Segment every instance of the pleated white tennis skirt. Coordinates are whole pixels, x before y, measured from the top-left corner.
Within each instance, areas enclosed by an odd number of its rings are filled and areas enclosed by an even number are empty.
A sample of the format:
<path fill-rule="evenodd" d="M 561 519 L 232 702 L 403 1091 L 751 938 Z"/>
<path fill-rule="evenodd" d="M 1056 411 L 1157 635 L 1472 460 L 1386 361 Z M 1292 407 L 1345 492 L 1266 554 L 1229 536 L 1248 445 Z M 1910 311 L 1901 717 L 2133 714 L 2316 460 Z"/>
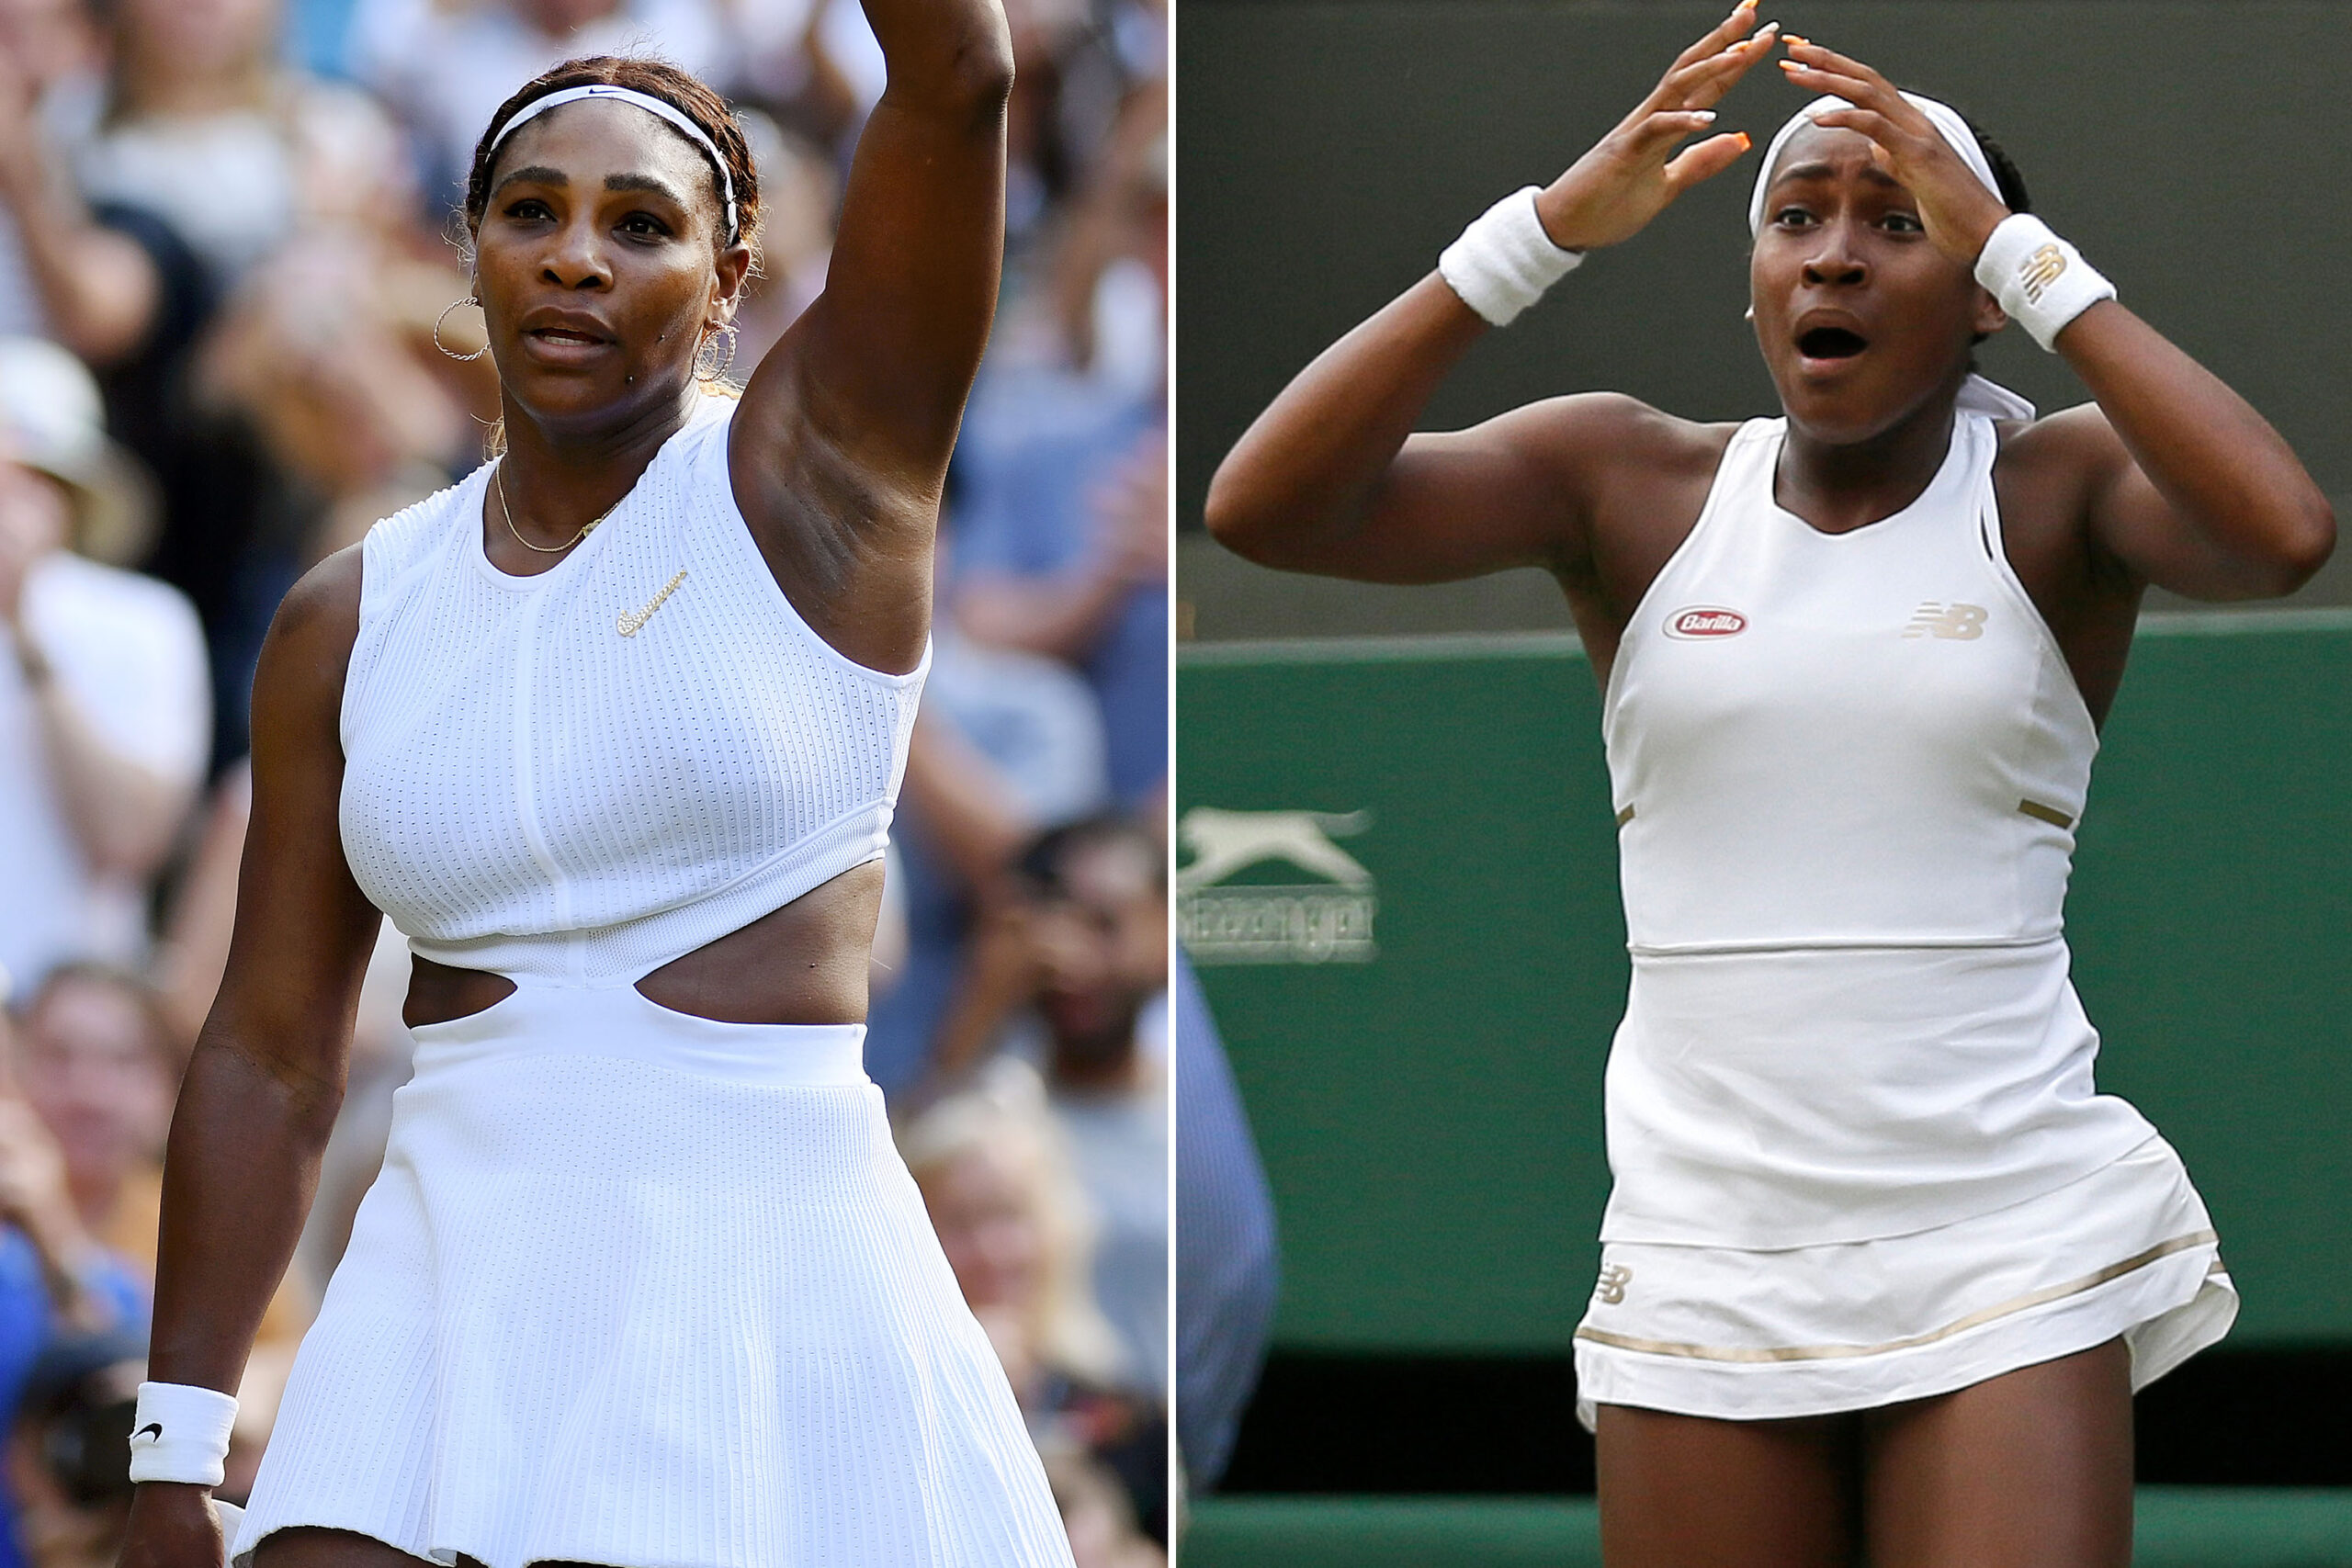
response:
<path fill-rule="evenodd" d="M 300 1355 L 232 1557 L 239 1568 L 269 1532 L 300 1525 L 356 1531 L 422 1558 L 515 1568 L 544 1561 L 674 1568 L 1069 1568 L 1070 1553 L 1040 1464 L 998 1359 L 961 1298 L 859 1059 L 864 1029 L 724 1024 L 669 1011 L 628 987 L 593 991 L 526 988 L 470 1018 L 417 1030 L 416 1077 L 398 1093 L 388 1154 Z"/>
<path fill-rule="evenodd" d="M 1987 1214 L 1898 1237 L 1772 1250 L 1607 1243 L 1592 1303 L 1574 1338 L 1579 1419 L 1589 1428 L 1603 1403 L 1728 1419 L 1781 1418 L 1864 1409 L 1946 1393 L 2122 1337 L 2130 1350 L 2135 1391 L 2226 1334 L 2238 1305 L 2210 1218 L 2176 1152 L 2159 1136 L 2066 1186 Z"/>

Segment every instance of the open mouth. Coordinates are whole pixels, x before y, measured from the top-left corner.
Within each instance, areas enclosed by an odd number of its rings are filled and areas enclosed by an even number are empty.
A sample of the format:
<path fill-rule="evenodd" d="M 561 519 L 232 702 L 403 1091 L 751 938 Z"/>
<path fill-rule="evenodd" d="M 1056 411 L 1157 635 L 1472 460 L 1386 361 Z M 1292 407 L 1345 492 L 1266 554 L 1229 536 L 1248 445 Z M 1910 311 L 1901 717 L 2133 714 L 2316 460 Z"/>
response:
<path fill-rule="evenodd" d="M 1849 358 L 1862 353 L 1868 346 L 1867 340 L 1847 329 L 1832 326 L 1818 326 L 1803 333 L 1795 341 L 1802 355 L 1809 359 L 1832 360 Z"/>
<path fill-rule="evenodd" d="M 534 330 L 529 335 L 552 344 L 573 345 L 593 345 L 604 340 L 584 333 L 567 329 L 550 327 Z"/>

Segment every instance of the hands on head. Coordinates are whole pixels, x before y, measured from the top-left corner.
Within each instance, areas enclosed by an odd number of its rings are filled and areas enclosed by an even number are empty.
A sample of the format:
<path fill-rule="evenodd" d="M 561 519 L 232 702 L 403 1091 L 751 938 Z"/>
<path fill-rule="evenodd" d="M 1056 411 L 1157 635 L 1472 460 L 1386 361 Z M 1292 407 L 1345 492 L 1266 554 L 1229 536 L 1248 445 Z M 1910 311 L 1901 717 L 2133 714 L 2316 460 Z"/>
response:
<path fill-rule="evenodd" d="M 1852 130 L 1870 140 L 1891 175 L 1913 194 L 1930 241 L 1953 259 L 1973 265 L 1992 231 L 2009 213 L 1926 116 L 1877 70 L 1802 38 L 1790 37 L 1781 68 L 1791 83 L 1843 99 L 1851 107 L 1826 110 L 1814 118 L 1816 125 Z"/>
<path fill-rule="evenodd" d="M 1685 190 L 1731 167 L 1754 144 L 1746 131 L 1723 132 L 1683 145 L 1715 123 L 1714 105 L 1780 42 L 1786 44 L 1782 73 L 1796 86 L 1845 99 L 1852 107 L 1823 111 L 1815 123 L 1855 131 L 1871 141 L 1889 172 L 1914 194 L 1931 241 L 1956 259 L 1971 263 L 2007 210 L 1943 140 L 1931 122 L 1875 69 L 1801 38 L 1781 39 L 1777 23 L 1758 24 L 1756 0 L 1743 0 L 1724 21 L 1680 53 L 1649 96 L 1538 197 L 1538 212 L 1551 239 L 1565 249 L 1586 250 L 1620 243 L 1636 233 Z"/>

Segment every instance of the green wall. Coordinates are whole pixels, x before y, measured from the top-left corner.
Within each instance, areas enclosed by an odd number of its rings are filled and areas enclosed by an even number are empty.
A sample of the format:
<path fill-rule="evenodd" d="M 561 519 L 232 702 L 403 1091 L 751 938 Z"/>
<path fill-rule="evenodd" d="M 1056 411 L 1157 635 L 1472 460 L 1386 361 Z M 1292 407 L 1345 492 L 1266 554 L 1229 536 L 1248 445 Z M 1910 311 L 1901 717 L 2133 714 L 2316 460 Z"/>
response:
<path fill-rule="evenodd" d="M 1600 1138 L 1600 1070 L 1626 984 L 1611 819 L 1590 670 L 1567 638 L 1202 647 L 1182 660 L 1178 808 L 1332 813 L 1330 840 L 1371 877 L 1366 888 L 1271 861 L 1196 889 L 1179 849 L 1179 897 L 1208 990 L 1261 1141 L 1282 1219 L 1286 1288 L 1276 1337 L 1293 1348 L 1563 1350 L 1590 1286 L 1607 1176 Z M 2134 1100 L 2183 1152 L 2214 1214 L 2245 1302 L 2238 1342 L 2352 1339 L 2352 615 L 2318 613 L 2150 621 L 2109 725 L 2081 836 L 2070 916 L 2077 985 L 2102 1035 L 2101 1085 Z M 1329 942 L 1329 909 L 1369 916 L 1368 944 Z"/>

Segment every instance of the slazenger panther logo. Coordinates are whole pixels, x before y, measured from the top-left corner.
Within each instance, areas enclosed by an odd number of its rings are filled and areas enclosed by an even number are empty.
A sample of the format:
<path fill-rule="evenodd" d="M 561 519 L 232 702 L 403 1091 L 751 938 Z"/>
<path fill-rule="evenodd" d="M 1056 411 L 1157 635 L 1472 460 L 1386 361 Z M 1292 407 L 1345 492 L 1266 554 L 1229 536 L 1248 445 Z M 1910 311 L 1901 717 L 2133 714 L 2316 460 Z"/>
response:
<path fill-rule="evenodd" d="M 1300 869 L 1345 885 L 1370 886 L 1373 879 L 1364 867 L 1333 842 L 1330 835 L 1351 836 L 1369 827 L 1369 814 L 1361 811 L 1341 815 L 1300 811 L 1242 812 L 1202 807 L 1187 811 L 1179 825 L 1179 839 L 1194 858 L 1176 877 L 1180 890 L 1218 882 L 1245 867 L 1271 859 L 1284 860 Z"/>
<path fill-rule="evenodd" d="M 1197 964 L 1367 962 L 1377 955 L 1372 934 L 1377 902 L 1373 874 L 1332 839 L 1363 833 L 1372 823 L 1368 811 L 1338 814 L 1299 810 L 1242 811 L 1197 806 L 1186 811 L 1178 825 L 1178 839 L 1193 859 L 1176 874 L 1180 929 L 1186 947 Z M 1320 881 L 1311 883 L 1222 885 L 1235 874 L 1270 862 L 1283 863 Z"/>
<path fill-rule="evenodd" d="M 1690 639 L 1731 637 L 1744 631 L 1747 626 L 1747 618 L 1738 611 L 1714 606 L 1691 606 L 1675 611 L 1668 616 L 1665 628 L 1667 635 L 1673 637 Z"/>

